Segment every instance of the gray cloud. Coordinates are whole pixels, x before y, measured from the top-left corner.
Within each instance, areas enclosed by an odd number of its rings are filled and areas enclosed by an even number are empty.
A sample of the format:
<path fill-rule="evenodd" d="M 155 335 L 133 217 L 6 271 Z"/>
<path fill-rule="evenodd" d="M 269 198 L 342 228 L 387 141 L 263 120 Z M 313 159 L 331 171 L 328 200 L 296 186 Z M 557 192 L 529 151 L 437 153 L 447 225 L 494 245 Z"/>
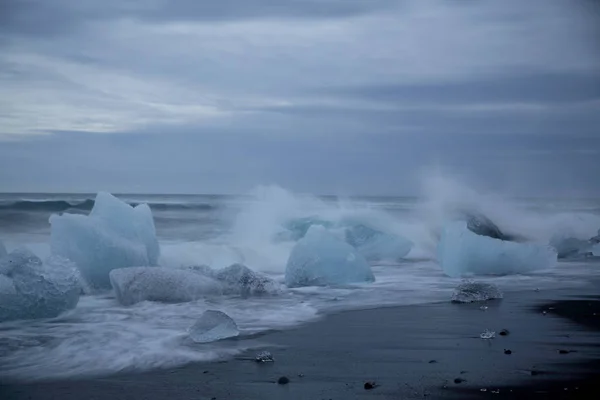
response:
<path fill-rule="evenodd" d="M 568 186 L 600 192 L 594 173 L 600 166 L 597 154 L 600 120 L 600 68 L 597 4 L 584 0 L 422 2 L 418 0 L 325 0 L 129 1 L 7 0 L 0 2 L 0 180 L 4 190 L 71 190 L 240 192 L 260 183 L 277 183 L 299 190 L 322 192 L 409 192 L 417 186 L 415 173 L 432 165 L 472 176 L 482 183 L 517 186 L 524 190 L 555 190 Z"/>
<path fill-rule="evenodd" d="M 30 35 L 67 34 L 87 22 L 124 18 L 155 21 L 229 21 L 261 18 L 287 18 L 291 19 L 340 18 L 367 14 L 374 11 L 388 8 L 400 2 L 400 0 L 289 0 L 285 1 L 273 0 L 230 0 L 208 1 L 183 0 L 173 1 L 163 0 L 149 1 L 127 0 L 108 0 L 99 2 L 94 0 L 3 0 L 0 6 L 0 32 Z"/>

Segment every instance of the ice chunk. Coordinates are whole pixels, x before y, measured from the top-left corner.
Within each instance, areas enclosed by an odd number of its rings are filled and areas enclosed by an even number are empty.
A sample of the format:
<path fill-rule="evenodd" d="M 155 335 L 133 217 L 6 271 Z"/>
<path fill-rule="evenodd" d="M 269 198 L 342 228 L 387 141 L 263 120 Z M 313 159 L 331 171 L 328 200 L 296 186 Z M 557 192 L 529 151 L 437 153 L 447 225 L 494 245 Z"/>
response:
<path fill-rule="evenodd" d="M 280 289 L 278 284 L 272 280 L 252 270 L 246 266 L 241 264 L 234 264 L 226 268 L 215 270 L 207 266 L 191 266 L 185 268 L 217 280 L 223 284 L 224 291 L 228 293 L 235 293 L 244 296 L 271 294 L 276 294 Z"/>
<path fill-rule="evenodd" d="M 199 319 L 189 330 L 189 335 L 192 340 L 197 343 L 208 343 L 224 339 L 235 337 L 239 336 L 239 330 L 234 320 L 226 314 L 220 311 L 214 310 L 206 310 Z"/>
<path fill-rule="evenodd" d="M 346 238 L 346 242 L 355 247 L 368 261 L 393 260 L 399 260 L 406 256 L 410 251 L 412 247 L 412 243 L 406 239 L 396 235 L 381 232 L 361 224 L 347 228 L 345 234 Z"/>
<path fill-rule="evenodd" d="M 0 259 L 5 258 L 3 257 L 7 256 L 7 251 L 2 241 L 0 241 Z"/>
<path fill-rule="evenodd" d="M 483 339 L 493 339 L 495 336 L 495 332 L 487 329 L 482 333 L 480 334 L 480 338 Z"/>
<path fill-rule="evenodd" d="M 86 281 L 93 288 L 110 288 L 109 272 L 114 269 L 135 266 L 153 266 L 157 264 L 159 253 L 159 247 L 151 212 L 148 206 L 144 204 L 132 207 L 107 193 L 98 193 L 94 206 L 89 216 L 70 214 L 54 215 L 50 217 L 51 229 L 51 247 L 53 253 L 67 258 L 76 263 Z"/>
<path fill-rule="evenodd" d="M 592 248 L 592 255 L 595 256 L 600 257 L 600 243 L 596 243 Z"/>
<path fill-rule="evenodd" d="M 472 281 L 465 281 L 457 286 L 452 295 L 452 302 L 465 303 L 484 301 L 492 299 L 500 299 L 504 296 L 497 286 L 492 284 L 474 282 Z"/>
<path fill-rule="evenodd" d="M 272 355 L 269 351 L 263 351 L 259 353 L 258 353 L 255 358 L 255 361 L 260 363 L 269 362 L 274 362 L 274 359 Z"/>
<path fill-rule="evenodd" d="M 465 221 L 458 221 L 449 224 L 444 228 L 438 248 L 438 259 L 443 270 L 448 276 L 455 277 L 472 274 L 482 274 L 501 275 L 517 273 L 525 273 L 551 267 L 556 263 L 557 255 L 553 248 L 543 245 L 509 242 L 478 235 L 467 229 Z"/>
<path fill-rule="evenodd" d="M 152 301 L 170 303 L 176 303 L 193 301 L 208 295 L 222 294 L 223 288 L 221 284 L 212 278 L 188 270 L 157 267 L 130 267 L 111 270 L 109 275 L 112 287 L 120 304 L 127 306 L 143 301 Z"/>
<path fill-rule="evenodd" d="M 32 253 L 25 249 L 17 249 L 2 260 L 0 280 L 0 321 L 20 319 L 49 318 L 58 316 L 62 312 L 73 308 L 77 305 L 81 289 L 78 272 L 74 264 L 65 259 L 54 256 L 47 259 L 44 263 Z"/>
<path fill-rule="evenodd" d="M 308 231 L 304 238 L 299 241 L 292 250 L 287 262 L 285 274 L 285 282 L 289 287 L 335 285 L 343 285 L 343 284 L 374 281 L 374 276 L 365 258 L 350 245 L 337 239 L 322 227 L 313 225 Z"/>

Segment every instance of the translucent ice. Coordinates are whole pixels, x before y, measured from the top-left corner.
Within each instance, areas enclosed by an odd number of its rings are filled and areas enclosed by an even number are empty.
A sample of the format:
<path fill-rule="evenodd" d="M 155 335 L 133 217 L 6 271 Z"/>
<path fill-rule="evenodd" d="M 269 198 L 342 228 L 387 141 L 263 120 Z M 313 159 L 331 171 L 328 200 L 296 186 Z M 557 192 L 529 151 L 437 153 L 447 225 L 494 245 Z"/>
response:
<path fill-rule="evenodd" d="M 596 243 L 592 248 L 592 252 L 593 256 L 595 256 L 600 257 L 600 243 Z"/>
<path fill-rule="evenodd" d="M 212 310 L 206 310 L 194 325 L 189 330 L 189 335 L 192 340 L 197 343 L 208 343 L 224 339 L 235 337 L 239 336 L 239 330 L 235 321 L 226 314 L 220 311 Z"/>
<path fill-rule="evenodd" d="M 109 275 L 112 287 L 120 304 L 128 306 L 143 301 L 152 301 L 170 303 L 177 303 L 193 301 L 208 295 L 222 294 L 223 290 L 222 284 L 209 277 L 189 270 L 157 267 L 130 267 L 111 270 Z"/>
<path fill-rule="evenodd" d="M 213 269 L 207 266 L 201 266 L 185 267 L 193 271 L 210 277 L 222 283 L 225 292 L 239 294 L 243 296 L 248 296 L 270 294 L 274 294 L 280 291 L 279 285 L 272 280 L 252 270 L 246 266 L 241 264 L 234 264 L 230 266 L 222 269 Z"/>
<path fill-rule="evenodd" d="M 485 331 L 480 334 L 480 338 L 483 339 L 493 339 L 495 336 L 495 332 L 487 329 Z"/>
<path fill-rule="evenodd" d="M 44 263 L 32 253 L 25 249 L 17 249 L 5 257 L 0 262 L 0 321 L 20 319 L 49 318 L 54 317 L 65 311 L 73 308 L 77 305 L 81 289 L 78 272 L 74 264 L 65 259 L 54 256 L 47 259 Z"/>
<path fill-rule="evenodd" d="M 285 282 L 289 287 L 310 286 L 339 285 L 362 282 L 370 282 L 374 280 L 374 276 L 365 258 L 350 245 L 339 240 L 320 226 L 311 226 L 304 238 L 297 242 L 288 259 L 285 274 Z"/>
<path fill-rule="evenodd" d="M 94 288 L 110 288 L 109 272 L 114 269 L 135 266 L 156 265 L 159 254 L 159 247 L 155 232 L 152 214 L 148 206 L 144 204 L 132 207 L 111 195 L 107 193 L 98 193 L 94 206 L 89 216 L 70 214 L 54 215 L 50 218 L 51 228 L 51 247 L 53 253 L 67 258 L 76 263 L 87 283 Z"/>
<path fill-rule="evenodd" d="M 503 275 L 517 273 L 524 273 L 553 266 L 556 262 L 557 255 L 553 248 L 543 245 L 509 242 L 475 234 L 467 228 L 465 222 L 459 221 L 448 224 L 444 229 L 438 248 L 438 259 L 443 270 L 448 276 L 455 277 L 472 274 Z"/>
<path fill-rule="evenodd" d="M 497 286 L 492 284 L 474 282 L 472 281 L 465 281 L 457 286 L 452 295 L 452 302 L 465 303 L 485 301 L 492 299 L 500 299 L 504 296 Z"/>
<path fill-rule="evenodd" d="M 286 239 L 298 240 L 304 237 L 311 226 L 315 225 L 322 226 L 326 228 L 331 228 L 335 225 L 330 221 L 328 221 L 315 216 L 311 217 L 308 217 L 293 219 L 289 221 L 285 224 L 285 228 L 289 231 Z"/>
<path fill-rule="evenodd" d="M 354 247 L 369 261 L 392 260 L 398 260 L 406 256 L 410 251 L 412 246 L 411 242 L 399 236 L 378 231 L 364 225 L 360 224 L 347 228 L 345 234 L 347 242 Z"/>
<path fill-rule="evenodd" d="M 269 351 L 262 351 L 255 356 L 255 361 L 260 363 L 269 362 L 274 362 L 274 359 L 272 355 Z"/>

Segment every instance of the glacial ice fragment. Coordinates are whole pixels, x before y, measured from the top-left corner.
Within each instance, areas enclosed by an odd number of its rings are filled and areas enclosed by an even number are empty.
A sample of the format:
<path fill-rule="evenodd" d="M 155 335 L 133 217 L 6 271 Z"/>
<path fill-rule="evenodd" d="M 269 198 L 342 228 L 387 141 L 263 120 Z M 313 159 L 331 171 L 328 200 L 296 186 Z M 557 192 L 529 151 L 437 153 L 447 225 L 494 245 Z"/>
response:
<path fill-rule="evenodd" d="M 304 238 L 297 242 L 292 250 L 287 262 L 285 274 L 285 282 L 288 287 L 338 285 L 342 285 L 351 283 L 368 282 L 374 281 L 374 276 L 366 260 L 358 251 L 348 244 L 339 240 L 324 228 L 319 226 L 311 226 Z"/>
<path fill-rule="evenodd" d="M 592 245 L 590 241 L 580 239 L 571 237 L 566 237 L 563 235 L 557 234 L 552 237 L 549 243 L 557 252 L 557 256 L 559 259 L 584 257 L 586 253 L 590 253 Z"/>
<path fill-rule="evenodd" d="M 408 240 L 397 235 L 382 232 L 360 224 L 347 228 L 345 232 L 346 242 L 352 246 L 369 261 L 393 260 L 395 261 L 404 258 L 410 251 L 412 247 L 412 243 Z"/>
<path fill-rule="evenodd" d="M 596 243 L 592 248 L 592 255 L 598 257 L 600 257 L 600 243 Z"/>
<path fill-rule="evenodd" d="M 31 252 L 25 249 L 17 249 L 9 254 L 0 261 L 0 321 L 20 319 L 52 318 L 67 310 L 74 308 L 78 302 L 81 289 L 78 271 L 73 263 L 68 260 L 54 256 L 50 257 L 43 262 Z"/>
<path fill-rule="evenodd" d="M 495 332 L 487 329 L 482 333 L 480 334 L 480 338 L 483 339 L 491 339 L 495 337 Z"/>
<path fill-rule="evenodd" d="M 269 362 L 274 362 L 274 359 L 272 355 L 269 351 L 262 351 L 256 355 L 255 360 L 255 361 L 260 363 Z"/>
<path fill-rule="evenodd" d="M 157 264 L 159 253 L 159 246 L 156 236 L 152 214 L 148 206 L 144 204 L 133 207 L 109 194 L 101 192 L 97 195 L 93 209 L 88 216 L 71 214 L 54 215 L 50 217 L 51 229 L 51 248 L 53 253 L 67 258 L 74 262 L 80 270 L 84 279 L 93 288 L 110 288 L 109 272 L 114 269 L 135 266 L 153 266 Z"/>
<path fill-rule="evenodd" d="M 239 336 L 239 330 L 234 320 L 226 314 L 220 311 L 214 310 L 206 310 L 189 330 L 189 336 L 195 343 L 208 343 L 224 339 L 235 337 Z"/>
<path fill-rule="evenodd" d="M 194 301 L 205 296 L 222 294 L 223 288 L 220 283 L 209 277 L 195 273 L 189 270 L 158 267 L 129 267 L 112 270 L 109 274 L 110 281 L 119 303 L 126 306 L 132 305 L 142 301 L 152 301 L 170 303 L 177 303 Z"/>
<path fill-rule="evenodd" d="M 478 235 L 467 229 L 465 222 L 459 221 L 448 224 L 444 229 L 438 248 L 438 260 L 445 274 L 452 277 L 458 277 L 471 274 L 480 275 L 502 275 L 520 273 L 525 273 L 554 266 L 557 256 L 555 251 L 548 246 L 530 243 L 518 243 L 500 240 Z"/>
<path fill-rule="evenodd" d="M 492 299 L 500 299 L 504 296 L 496 285 L 470 281 L 465 281 L 458 285 L 455 289 L 452 295 L 452 302 L 463 303 L 467 303 L 485 301 Z"/>

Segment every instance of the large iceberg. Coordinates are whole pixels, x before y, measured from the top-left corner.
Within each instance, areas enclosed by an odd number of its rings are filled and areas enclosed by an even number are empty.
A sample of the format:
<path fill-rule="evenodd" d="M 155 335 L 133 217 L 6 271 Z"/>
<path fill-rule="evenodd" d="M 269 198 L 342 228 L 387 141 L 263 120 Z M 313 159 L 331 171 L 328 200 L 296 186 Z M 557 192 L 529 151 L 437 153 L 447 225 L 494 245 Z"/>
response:
<path fill-rule="evenodd" d="M 408 240 L 399 236 L 382 232 L 361 224 L 346 228 L 345 234 L 346 242 L 357 249 L 359 253 L 363 255 L 368 261 L 376 261 L 387 260 L 396 261 L 405 257 L 410 251 L 412 247 L 412 243 Z"/>
<path fill-rule="evenodd" d="M 366 260 L 358 251 L 348 244 L 339 240 L 324 228 L 320 226 L 311 226 L 303 239 L 297 242 L 288 259 L 285 274 L 285 281 L 288 287 L 336 285 L 374 281 L 374 276 Z"/>
<path fill-rule="evenodd" d="M 192 340 L 197 343 L 208 343 L 229 338 L 236 337 L 239 335 L 239 330 L 234 320 L 226 314 L 220 311 L 214 310 L 206 310 L 198 320 L 189 330 L 189 335 Z"/>
<path fill-rule="evenodd" d="M 554 266 L 557 258 L 556 252 L 548 246 L 529 243 L 518 243 L 496 239 L 475 234 L 469 229 L 464 221 L 457 221 L 449 224 L 444 228 L 438 248 L 438 259 L 443 270 L 448 276 L 455 277 L 472 274 L 477 275 L 501 275 L 517 273 L 525 273 Z"/>
<path fill-rule="evenodd" d="M 252 270 L 246 266 L 241 264 L 234 264 L 228 267 L 220 269 L 213 269 L 207 266 L 195 266 L 183 267 L 186 269 L 207 276 L 220 282 L 223 286 L 224 292 L 228 294 L 238 294 L 244 297 L 258 295 L 275 294 L 280 291 L 280 287 L 276 282 L 269 278 Z"/>
<path fill-rule="evenodd" d="M 114 269 L 135 266 L 153 266 L 157 264 L 159 253 L 159 247 L 151 211 L 147 204 L 143 204 L 133 207 L 109 194 L 101 192 L 97 195 L 93 209 L 88 216 L 71 214 L 54 215 L 50 217 L 51 229 L 51 248 L 53 253 L 69 259 L 77 265 L 87 283 L 93 288 L 110 288 L 109 272 Z"/>
<path fill-rule="evenodd" d="M 20 319 L 49 318 L 58 316 L 62 312 L 73 308 L 77 305 L 81 290 L 78 271 L 74 264 L 68 260 L 55 256 L 49 257 L 45 262 L 26 249 L 17 249 L 0 260 L 0 321 Z"/>
<path fill-rule="evenodd" d="M 189 270 L 181 269 L 157 267 L 130 267 L 111 270 L 109 274 L 111 284 L 115 292 L 118 302 L 123 305 L 128 306 L 143 301 L 152 301 L 170 303 L 177 303 L 193 301 L 208 295 L 217 295 L 223 293 L 223 285 L 212 278 Z"/>

